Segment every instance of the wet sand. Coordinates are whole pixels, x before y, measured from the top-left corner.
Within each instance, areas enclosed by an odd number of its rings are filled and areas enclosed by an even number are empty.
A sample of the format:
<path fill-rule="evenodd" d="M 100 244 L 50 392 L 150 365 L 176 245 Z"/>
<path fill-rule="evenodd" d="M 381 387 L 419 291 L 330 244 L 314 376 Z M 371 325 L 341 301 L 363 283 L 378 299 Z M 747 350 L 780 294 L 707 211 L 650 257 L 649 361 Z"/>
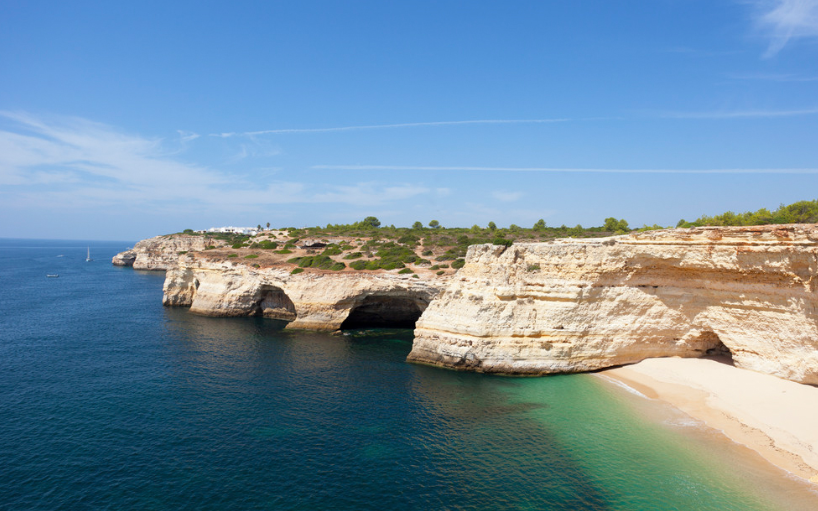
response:
<path fill-rule="evenodd" d="M 755 451 L 769 462 L 798 477 L 818 484 L 818 388 L 780 379 L 773 376 L 736 368 L 724 360 L 706 359 L 660 358 L 645 360 L 637 364 L 605 370 L 597 374 L 625 384 L 652 399 L 658 399 L 668 403 L 710 427 L 721 431 L 732 440 Z"/>

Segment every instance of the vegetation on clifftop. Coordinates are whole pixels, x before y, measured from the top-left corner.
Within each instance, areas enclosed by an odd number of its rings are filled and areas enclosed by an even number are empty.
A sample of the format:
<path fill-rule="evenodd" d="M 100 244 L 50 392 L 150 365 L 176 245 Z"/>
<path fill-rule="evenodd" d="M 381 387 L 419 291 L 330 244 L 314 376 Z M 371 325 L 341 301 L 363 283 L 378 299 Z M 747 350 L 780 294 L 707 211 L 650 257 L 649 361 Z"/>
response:
<path fill-rule="evenodd" d="M 454 228 L 442 226 L 439 221 L 433 220 L 425 225 L 417 220 L 409 227 L 383 226 L 378 218 L 370 216 L 361 221 L 350 224 L 339 224 L 298 229 L 293 227 L 272 231 L 263 231 L 254 237 L 240 234 L 222 233 L 193 233 L 187 228 L 183 234 L 204 236 L 211 240 L 223 240 L 229 248 L 248 251 L 241 254 L 244 259 L 268 260 L 274 264 L 284 263 L 284 258 L 269 257 L 264 253 L 280 255 L 289 254 L 299 255 L 286 261 L 297 266 L 300 271 L 306 268 L 341 271 L 348 267 L 356 271 L 395 270 L 399 273 L 417 276 L 415 272 L 423 270 L 442 275 L 464 267 L 468 247 L 477 244 L 490 244 L 508 246 L 520 242 L 542 242 L 558 238 L 575 237 L 580 238 L 603 237 L 631 232 L 669 228 L 655 224 L 632 230 L 626 220 L 608 216 L 600 227 L 567 226 L 549 227 L 542 218 L 527 229 L 513 224 L 504 228 L 490 221 L 486 227 Z M 742 213 L 727 212 L 713 216 L 704 215 L 693 222 L 679 221 L 676 227 L 719 226 L 740 226 L 794 223 L 818 223 L 818 200 L 782 205 L 772 212 L 766 209 Z M 227 258 L 238 258 L 238 253 L 228 253 Z M 207 250 L 218 248 L 208 243 Z M 537 271 L 533 266 L 528 271 Z"/>
<path fill-rule="evenodd" d="M 800 223 L 818 223 L 818 200 L 812 201 L 801 201 L 788 205 L 780 205 L 778 209 L 771 212 L 765 208 L 752 212 L 736 213 L 728 211 L 719 215 L 711 216 L 704 215 L 693 222 L 687 222 L 683 219 L 677 223 L 677 227 L 716 226 L 743 226 Z"/>

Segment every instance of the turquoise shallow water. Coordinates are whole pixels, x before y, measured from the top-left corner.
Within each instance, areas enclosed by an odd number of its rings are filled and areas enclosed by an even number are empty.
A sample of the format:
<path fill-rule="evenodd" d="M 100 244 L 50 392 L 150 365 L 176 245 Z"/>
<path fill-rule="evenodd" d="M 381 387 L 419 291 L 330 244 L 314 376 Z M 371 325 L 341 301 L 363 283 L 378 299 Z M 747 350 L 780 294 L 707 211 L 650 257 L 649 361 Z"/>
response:
<path fill-rule="evenodd" d="M 770 474 L 747 465 L 716 438 L 709 440 L 643 417 L 637 398 L 589 374 L 526 379 L 460 373 L 404 363 L 413 337 L 409 330 L 354 331 L 342 336 L 283 330 L 284 323 L 256 318 L 208 319 L 160 306 L 163 275 L 110 266 L 110 258 L 128 243 L 90 243 L 95 262 L 85 263 L 85 242 L 0 240 L 0 509 L 737 509 L 792 509 L 805 503 L 790 492 L 808 492 L 797 484 L 762 483 Z"/>

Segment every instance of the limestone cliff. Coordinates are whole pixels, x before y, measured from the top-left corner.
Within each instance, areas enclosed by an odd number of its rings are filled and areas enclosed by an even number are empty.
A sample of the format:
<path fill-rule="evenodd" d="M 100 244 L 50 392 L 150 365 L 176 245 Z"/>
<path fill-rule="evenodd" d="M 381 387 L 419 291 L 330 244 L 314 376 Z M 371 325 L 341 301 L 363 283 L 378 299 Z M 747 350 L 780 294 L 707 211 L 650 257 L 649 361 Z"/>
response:
<path fill-rule="evenodd" d="M 226 242 L 205 236 L 175 234 L 160 236 L 140 241 L 131 249 L 120 253 L 113 257 L 112 264 L 120 266 L 132 266 L 136 269 L 145 270 L 166 270 L 175 265 L 180 256 L 187 252 L 205 250 L 208 246 L 223 247 Z"/>
<path fill-rule="evenodd" d="M 281 265 L 257 268 L 241 261 L 220 260 L 190 255 L 178 260 L 177 265 L 167 271 L 164 287 L 163 303 L 168 306 L 189 306 L 194 313 L 213 316 L 245 316 L 258 315 L 291 321 L 289 328 L 325 329 L 334 330 L 342 327 L 367 326 L 400 326 L 411 327 L 435 295 L 445 286 L 446 278 L 426 276 L 419 278 L 384 272 L 337 272 L 310 270 L 294 275 L 290 273 L 293 265 Z"/>
<path fill-rule="evenodd" d="M 471 246 L 464 266 L 424 312 L 417 324 L 410 360 L 484 372 L 534 374 L 586 371 L 665 356 L 699 357 L 706 353 L 730 353 L 736 366 L 810 384 L 818 384 L 818 225 L 790 225 L 753 227 L 674 229 L 590 240 L 558 240 L 550 243 L 516 244 L 508 248 L 488 245 Z"/>

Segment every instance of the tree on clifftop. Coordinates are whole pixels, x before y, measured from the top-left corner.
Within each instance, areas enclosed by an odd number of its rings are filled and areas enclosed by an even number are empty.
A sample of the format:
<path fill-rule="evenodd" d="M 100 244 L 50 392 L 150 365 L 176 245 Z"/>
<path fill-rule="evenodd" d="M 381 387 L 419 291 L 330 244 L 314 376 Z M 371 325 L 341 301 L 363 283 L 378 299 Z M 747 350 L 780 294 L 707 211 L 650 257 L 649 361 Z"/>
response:
<path fill-rule="evenodd" d="M 533 229 L 537 231 L 541 231 L 546 229 L 546 223 L 544 219 L 540 219 L 534 224 Z"/>
<path fill-rule="evenodd" d="M 604 228 L 606 231 L 615 232 L 619 231 L 626 232 L 630 231 L 627 221 L 623 219 L 619 220 L 613 217 L 605 218 Z"/>
<path fill-rule="evenodd" d="M 415 230 L 419 230 L 423 229 L 423 224 L 419 221 L 415 221 L 412 226 L 412 229 Z"/>
<path fill-rule="evenodd" d="M 372 216 L 368 216 L 363 220 L 363 224 L 367 224 L 369 226 L 373 228 L 377 228 L 380 227 L 381 223 L 376 217 Z"/>
<path fill-rule="evenodd" d="M 429 227 L 436 229 L 440 227 L 440 224 L 438 220 L 433 220 L 429 222 Z"/>

